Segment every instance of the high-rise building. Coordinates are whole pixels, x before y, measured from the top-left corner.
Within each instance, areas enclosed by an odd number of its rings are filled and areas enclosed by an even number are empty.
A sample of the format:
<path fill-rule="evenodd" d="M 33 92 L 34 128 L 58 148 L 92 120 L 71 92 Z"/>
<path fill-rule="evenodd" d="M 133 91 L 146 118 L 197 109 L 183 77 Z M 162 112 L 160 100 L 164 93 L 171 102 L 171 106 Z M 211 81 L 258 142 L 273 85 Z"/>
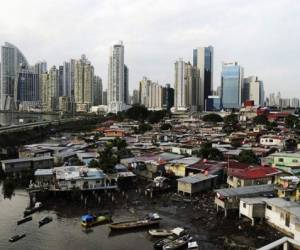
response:
<path fill-rule="evenodd" d="M 162 93 L 162 104 L 163 108 L 169 111 L 174 105 L 174 89 L 170 87 L 172 86 L 170 84 L 166 84 L 164 88 L 163 86 Z"/>
<path fill-rule="evenodd" d="M 196 88 L 196 92 L 197 98 L 200 101 L 196 101 L 200 103 L 200 108 L 203 110 L 205 106 L 205 101 L 207 100 L 208 96 L 212 94 L 213 86 L 213 54 L 214 54 L 212 45 L 207 47 L 199 47 L 193 50 L 193 66 L 197 67 L 200 71 L 200 83 L 199 87 Z"/>
<path fill-rule="evenodd" d="M 174 98 L 175 106 L 176 110 L 185 110 L 187 109 L 186 98 L 185 76 L 185 63 L 181 57 L 179 60 L 175 62 L 175 78 L 174 93 L 175 97 Z"/>
<path fill-rule="evenodd" d="M 278 92 L 276 97 L 275 100 L 276 106 L 279 107 L 281 106 L 281 94 L 282 93 Z"/>
<path fill-rule="evenodd" d="M 50 111 L 54 111 L 58 110 L 58 106 L 59 88 L 59 70 L 54 66 L 49 70 L 49 74 L 48 91 L 48 95 L 47 93 L 48 99 L 47 104 L 48 108 Z"/>
<path fill-rule="evenodd" d="M 93 95 L 94 95 L 93 100 L 93 105 L 98 106 L 98 105 L 102 105 L 102 97 L 103 93 L 101 92 L 103 92 L 102 87 L 102 79 L 98 76 L 94 76 L 94 80 Z"/>
<path fill-rule="evenodd" d="M 292 98 L 291 101 L 290 106 L 293 108 L 299 108 L 300 107 L 299 102 L 300 104 L 299 99 L 300 98 Z"/>
<path fill-rule="evenodd" d="M 94 68 L 91 64 L 87 59 L 85 55 L 82 55 L 81 59 L 76 61 L 75 64 L 75 84 L 74 88 L 75 92 L 74 98 L 75 96 L 76 110 L 79 112 L 87 112 L 92 104 L 93 104 L 93 96 L 94 74 Z"/>
<path fill-rule="evenodd" d="M 42 74 L 47 72 L 47 62 L 45 61 L 41 61 L 37 62 L 34 66 L 34 72 L 37 74 Z"/>
<path fill-rule="evenodd" d="M 104 92 L 103 90 L 102 101 L 102 105 L 108 105 L 107 94 L 107 90 L 105 90 Z"/>
<path fill-rule="evenodd" d="M 124 64 L 124 103 L 128 105 L 130 104 L 129 99 L 129 71 L 128 67 Z"/>
<path fill-rule="evenodd" d="M 125 73 L 124 64 L 124 46 L 122 41 L 118 42 L 120 43 L 115 44 L 111 47 L 110 52 L 108 70 L 108 87 L 107 91 L 108 105 L 108 111 L 114 113 L 125 110 L 128 107 L 124 101 L 126 99 L 125 94 L 124 71 Z"/>
<path fill-rule="evenodd" d="M 59 66 L 58 70 L 59 72 L 59 91 L 58 96 L 64 96 L 65 92 L 64 94 L 64 66 Z"/>
<path fill-rule="evenodd" d="M 27 60 L 20 50 L 12 44 L 6 42 L 1 48 L 1 75 L 0 98 L 0 109 L 5 110 L 11 110 L 15 108 L 15 96 L 17 91 L 17 87 L 18 73 L 22 67 L 29 69 L 29 65 Z"/>
<path fill-rule="evenodd" d="M 67 96 L 71 99 L 69 100 L 74 100 L 74 91 L 75 73 L 75 64 L 76 60 L 72 59 L 68 62 L 64 62 L 63 67 L 63 96 Z"/>
<path fill-rule="evenodd" d="M 249 76 L 251 77 L 244 78 L 243 87 L 243 102 L 245 102 L 247 100 L 252 100 L 254 101 L 254 105 L 259 106 L 264 106 L 264 89 L 263 82 L 259 80 L 257 76 Z"/>
<path fill-rule="evenodd" d="M 270 93 L 269 102 L 269 106 L 276 106 L 276 100 L 275 93 Z"/>
<path fill-rule="evenodd" d="M 140 103 L 139 92 L 140 94 L 139 90 L 135 90 L 137 89 L 133 90 L 132 103 L 133 104 L 139 104 Z"/>
<path fill-rule="evenodd" d="M 153 82 L 149 79 L 147 77 L 143 77 L 143 78 L 140 82 L 139 87 L 140 85 L 139 94 L 140 104 L 143 105 L 149 109 L 156 110 L 162 109 L 162 86 L 161 86 L 157 83 Z"/>
<path fill-rule="evenodd" d="M 240 108 L 242 103 L 242 95 L 243 73 L 243 68 L 236 62 L 234 63 L 223 63 L 222 65 L 221 82 L 222 93 L 221 98 L 223 108 Z"/>
<path fill-rule="evenodd" d="M 29 107 L 39 107 L 40 105 L 40 92 L 39 87 L 40 89 L 39 80 L 39 74 L 36 73 L 30 70 L 22 67 L 18 74 L 17 88 L 16 101 L 18 107 L 24 106 Z"/>

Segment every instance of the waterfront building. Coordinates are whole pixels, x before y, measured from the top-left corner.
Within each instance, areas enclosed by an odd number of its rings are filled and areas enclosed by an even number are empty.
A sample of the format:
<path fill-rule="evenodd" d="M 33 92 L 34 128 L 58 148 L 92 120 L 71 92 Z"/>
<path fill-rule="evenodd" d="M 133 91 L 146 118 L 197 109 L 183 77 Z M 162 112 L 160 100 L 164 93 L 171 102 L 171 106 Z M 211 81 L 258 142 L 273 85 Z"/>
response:
<path fill-rule="evenodd" d="M 39 75 L 32 71 L 27 69 L 24 67 L 25 68 L 21 68 L 18 74 L 17 87 L 16 102 L 19 108 L 22 106 L 31 107 L 39 107 L 40 105 L 40 92 Z"/>
<path fill-rule="evenodd" d="M 94 76 L 94 80 L 93 95 L 94 95 L 93 100 L 93 105 L 97 106 L 98 105 L 102 105 L 102 97 L 103 93 L 102 88 L 102 79 L 98 76 Z"/>
<path fill-rule="evenodd" d="M 242 95 L 243 73 L 243 68 L 236 62 L 232 63 L 223 63 L 222 65 L 221 82 L 222 93 L 221 98 L 223 108 L 229 109 L 232 108 L 240 108 L 242 103 Z"/>
<path fill-rule="evenodd" d="M 205 104 L 206 101 L 209 95 L 212 95 L 213 85 L 213 57 L 214 53 L 212 45 L 207 47 L 199 47 L 193 50 L 193 66 L 198 68 L 200 71 L 200 83 L 199 88 L 196 88 L 197 103 L 198 102 L 199 102 L 201 110 L 204 110 Z"/>
<path fill-rule="evenodd" d="M 80 112 L 88 112 L 89 108 L 92 106 L 93 102 L 93 96 L 94 74 L 94 68 L 91 64 L 87 59 L 85 55 L 82 55 L 81 59 L 80 59 L 75 62 L 75 79 L 74 94 L 76 106 L 76 110 Z"/>
<path fill-rule="evenodd" d="M 42 74 L 47 72 L 47 62 L 45 61 L 40 61 L 36 63 L 35 62 L 34 68 L 34 72 L 37 74 Z"/>
<path fill-rule="evenodd" d="M 257 76 L 251 76 L 243 79 L 243 102 L 250 100 L 254 101 L 254 105 L 257 106 L 264 106 L 264 89 L 263 82 L 259 80 Z"/>
<path fill-rule="evenodd" d="M 6 42 L 1 48 L 1 69 L 0 102 L 0 110 L 10 110 L 15 109 L 16 90 L 17 86 L 18 74 L 20 72 L 21 66 L 29 70 L 29 64 L 27 60 L 21 51 L 17 47 L 10 43 Z"/>
<path fill-rule="evenodd" d="M 125 110 L 127 106 L 124 100 L 126 100 L 125 86 L 124 71 L 125 73 L 124 64 L 124 46 L 122 40 L 112 46 L 110 50 L 108 70 L 108 87 L 107 91 L 108 105 L 108 111 L 114 113 Z M 126 71 L 128 76 L 128 68 Z M 127 78 L 127 85 L 128 83 L 128 77 Z"/>

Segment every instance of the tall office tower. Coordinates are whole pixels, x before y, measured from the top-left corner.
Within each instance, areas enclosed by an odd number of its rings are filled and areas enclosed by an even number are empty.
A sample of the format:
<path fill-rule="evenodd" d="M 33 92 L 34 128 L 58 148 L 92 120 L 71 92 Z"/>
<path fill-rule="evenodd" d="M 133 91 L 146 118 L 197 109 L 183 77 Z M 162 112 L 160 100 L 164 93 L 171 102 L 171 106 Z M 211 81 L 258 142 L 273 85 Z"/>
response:
<path fill-rule="evenodd" d="M 11 110 L 15 108 L 15 104 L 14 102 L 15 98 L 18 73 L 20 71 L 20 67 L 22 66 L 28 69 L 29 65 L 27 60 L 20 50 L 12 44 L 6 42 L 1 48 L 1 75 L 0 98 L 0 110 Z"/>
<path fill-rule="evenodd" d="M 242 103 L 242 95 L 243 73 L 243 68 L 236 62 L 232 63 L 223 63 L 222 65 L 221 82 L 222 93 L 221 98 L 223 108 L 240 108 Z"/>
<path fill-rule="evenodd" d="M 139 98 L 139 90 L 135 90 L 137 89 L 133 90 L 132 103 L 133 104 L 139 104 L 140 103 Z"/>
<path fill-rule="evenodd" d="M 200 85 L 200 72 L 199 68 L 195 67 L 193 67 L 189 62 L 185 64 L 185 77 L 184 75 L 186 94 L 186 103 L 187 107 L 189 107 L 191 111 L 197 111 L 202 109 L 202 108 L 199 96 L 197 94 L 197 90 L 199 89 Z"/>
<path fill-rule="evenodd" d="M 300 103 L 298 98 L 292 98 L 291 101 L 291 105 L 289 105 L 293 108 L 299 108 L 299 103 Z"/>
<path fill-rule="evenodd" d="M 176 110 L 187 110 L 186 97 L 185 77 L 185 63 L 181 57 L 179 60 L 175 62 L 175 79 L 174 92 L 175 96 L 174 98 L 175 106 Z"/>
<path fill-rule="evenodd" d="M 124 64 L 124 103 L 128 105 L 130 104 L 129 101 L 129 71 L 128 67 Z"/>
<path fill-rule="evenodd" d="M 170 87 L 172 86 L 170 84 L 166 84 L 164 88 L 163 86 L 162 93 L 162 107 L 165 109 L 169 111 L 174 105 L 174 89 Z"/>
<path fill-rule="evenodd" d="M 76 60 L 72 59 L 68 62 L 64 62 L 63 65 L 63 96 L 68 96 L 72 101 L 74 98 L 74 91 L 75 73 L 75 64 Z"/>
<path fill-rule="evenodd" d="M 42 74 L 47 72 L 47 62 L 45 61 L 40 61 L 36 63 L 35 62 L 34 68 L 34 72 L 37 74 Z"/>
<path fill-rule="evenodd" d="M 270 93 L 269 102 L 269 106 L 276 106 L 276 100 L 275 93 Z"/>
<path fill-rule="evenodd" d="M 59 71 L 54 65 L 49 71 L 49 77 L 48 93 L 47 97 L 48 96 L 47 104 L 48 110 L 53 111 L 54 111 L 58 110 L 58 106 L 59 88 Z"/>
<path fill-rule="evenodd" d="M 59 74 L 59 91 L 58 96 L 64 96 L 64 68 L 63 66 L 59 66 L 59 70 L 58 68 Z"/>
<path fill-rule="evenodd" d="M 222 92 L 221 86 L 218 86 L 216 91 L 216 95 L 220 97 L 221 96 L 221 92 Z"/>
<path fill-rule="evenodd" d="M 28 109 L 41 106 L 40 105 L 40 92 L 39 87 L 40 89 L 39 80 L 39 74 L 38 74 L 31 70 L 29 70 L 24 67 L 22 67 L 19 72 L 18 74 L 17 89 L 16 100 L 15 100 L 18 106 L 18 108 L 24 110 L 24 109 Z"/>
<path fill-rule="evenodd" d="M 251 76 L 243 79 L 243 100 L 241 101 L 245 102 L 247 100 L 252 100 L 254 101 L 254 105 L 259 106 L 264 106 L 264 89 L 263 82 L 259 80 L 257 76 Z"/>
<path fill-rule="evenodd" d="M 108 105 L 107 94 L 107 90 L 104 90 L 102 96 L 102 105 Z"/>
<path fill-rule="evenodd" d="M 85 55 L 82 55 L 81 59 L 76 61 L 75 66 L 75 85 L 74 87 L 75 91 L 75 95 L 76 111 L 81 112 L 87 112 L 92 104 L 93 104 L 93 96 L 94 74 L 94 68 L 91 64 L 87 59 Z"/>
<path fill-rule="evenodd" d="M 276 98 L 275 99 L 275 103 L 277 107 L 280 107 L 281 105 L 281 94 L 282 93 L 278 92 Z"/>
<path fill-rule="evenodd" d="M 126 109 L 126 105 L 124 101 L 125 99 L 124 94 L 125 96 L 124 77 L 124 48 L 123 43 L 122 41 L 112 46 L 110 50 L 109 62 L 108 71 L 108 88 L 107 92 L 108 104 L 108 111 L 114 113 L 121 111 Z"/>
<path fill-rule="evenodd" d="M 97 106 L 98 105 L 102 105 L 102 97 L 103 93 L 101 92 L 103 92 L 102 87 L 102 79 L 98 76 L 94 76 L 94 80 L 93 95 L 94 95 L 93 100 L 93 105 Z"/>
<path fill-rule="evenodd" d="M 39 75 L 40 89 L 42 89 L 41 93 L 42 109 L 45 111 L 51 111 L 51 104 L 50 89 L 49 78 L 49 74 L 47 73 L 43 73 Z"/>
<path fill-rule="evenodd" d="M 213 56 L 214 52 L 212 46 L 207 46 L 209 47 L 199 47 L 193 50 L 193 66 L 197 67 L 200 71 L 200 85 L 196 90 L 197 100 L 198 98 L 201 106 L 202 111 L 203 110 L 205 106 L 205 101 L 207 100 L 208 96 L 212 94 L 213 86 Z"/>

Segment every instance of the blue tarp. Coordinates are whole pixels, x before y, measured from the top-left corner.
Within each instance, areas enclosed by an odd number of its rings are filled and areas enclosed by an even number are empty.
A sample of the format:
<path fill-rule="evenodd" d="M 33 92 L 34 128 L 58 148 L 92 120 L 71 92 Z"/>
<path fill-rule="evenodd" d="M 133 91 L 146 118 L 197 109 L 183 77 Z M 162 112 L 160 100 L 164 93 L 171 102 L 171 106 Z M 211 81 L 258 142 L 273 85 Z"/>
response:
<path fill-rule="evenodd" d="M 84 215 L 81 217 L 81 219 L 84 223 L 85 222 L 89 222 L 94 220 L 94 217 L 92 215 L 88 214 Z"/>

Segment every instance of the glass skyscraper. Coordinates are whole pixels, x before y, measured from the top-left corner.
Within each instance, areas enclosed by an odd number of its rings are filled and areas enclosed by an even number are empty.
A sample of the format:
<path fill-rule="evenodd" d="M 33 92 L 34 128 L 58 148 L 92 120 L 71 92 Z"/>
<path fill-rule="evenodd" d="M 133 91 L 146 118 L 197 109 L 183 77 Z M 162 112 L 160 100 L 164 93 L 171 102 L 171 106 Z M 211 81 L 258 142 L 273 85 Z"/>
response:
<path fill-rule="evenodd" d="M 234 63 L 223 63 L 222 65 L 221 82 L 222 92 L 221 99 L 223 108 L 240 108 L 242 103 L 242 94 L 243 72 L 243 68 L 236 62 Z"/>

